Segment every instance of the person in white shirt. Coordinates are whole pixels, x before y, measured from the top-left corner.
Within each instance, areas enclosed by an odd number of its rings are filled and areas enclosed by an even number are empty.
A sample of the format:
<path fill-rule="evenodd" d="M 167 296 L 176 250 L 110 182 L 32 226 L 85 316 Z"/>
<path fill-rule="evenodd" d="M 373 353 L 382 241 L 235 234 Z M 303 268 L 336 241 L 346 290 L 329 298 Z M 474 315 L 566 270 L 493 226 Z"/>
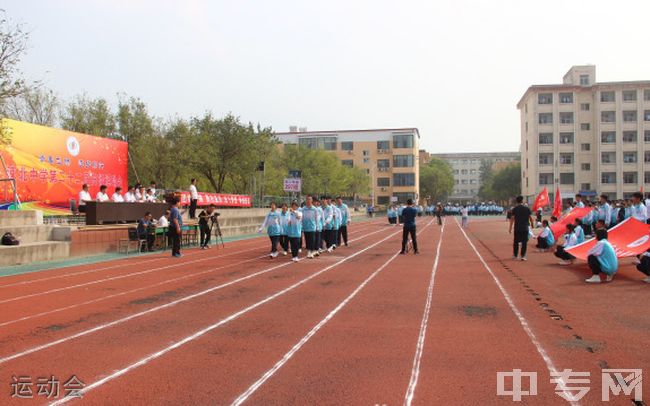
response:
<path fill-rule="evenodd" d="M 169 227 L 169 224 L 170 210 L 166 210 L 163 216 L 161 216 L 156 225 L 159 227 Z"/>
<path fill-rule="evenodd" d="M 463 205 L 463 207 L 461 210 L 461 224 L 464 228 L 468 226 L 468 210 L 466 205 Z"/>
<path fill-rule="evenodd" d="M 198 191 L 196 185 L 196 180 L 197 179 L 193 178 L 191 180 L 191 184 L 189 188 L 190 194 L 190 199 L 189 216 L 192 220 L 196 218 L 195 214 L 197 206 L 198 200 Z"/>
<path fill-rule="evenodd" d="M 147 189 L 145 197 L 145 201 L 148 202 L 156 202 L 156 198 L 151 189 Z"/>
<path fill-rule="evenodd" d="M 156 200 L 157 198 L 157 186 L 156 182 L 152 181 L 150 183 L 150 188 L 149 188 L 152 192 L 153 195 Z"/>
<path fill-rule="evenodd" d="M 144 189 L 140 183 L 137 183 L 135 186 L 135 193 L 134 191 L 135 201 L 137 202 L 141 202 L 143 197 Z"/>
<path fill-rule="evenodd" d="M 91 201 L 93 200 L 89 192 L 89 188 L 88 184 L 82 184 L 82 189 L 79 193 L 78 210 L 79 212 L 84 213 L 86 212 L 86 202 Z"/>
<path fill-rule="evenodd" d="M 128 190 L 126 194 L 124 196 L 124 201 L 128 203 L 131 203 L 136 202 L 135 190 L 133 186 L 128 186 Z"/>
<path fill-rule="evenodd" d="M 113 202 L 117 202 L 119 203 L 124 202 L 124 198 L 121 193 L 122 189 L 122 188 L 118 186 L 118 187 L 115 188 L 115 191 L 111 198 L 111 199 Z"/>
<path fill-rule="evenodd" d="M 575 232 L 575 224 L 567 224 L 566 229 L 566 233 L 564 236 L 564 242 L 563 246 L 558 246 L 554 255 L 561 260 L 559 263 L 561 265 L 571 265 L 575 259 L 575 257 L 569 253 L 564 250 L 578 244 L 577 239 Z"/>
<path fill-rule="evenodd" d="M 100 186 L 100 190 L 97 194 L 96 197 L 96 201 L 99 202 L 107 202 L 110 200 L 109 197 L 106 192 L 107 191 L 107 187 L 106 185 L 102 185 Z"/>
<path fill-rule="evenodd" d="M 632 204 L 630 207 L 630 216 L 644 223 L 646 223 L 648 219 L 647 207 L 642 203 L 643 195 L 639 192 L 635 192 L 632 197 Z"/>
<path fill-rule="evenodd" d="M 147 201 L 147 195 L 144 187 L 142 186 L 138 189 L 140 190 L 136 190 L 136 197 L 138 202 L 143 203 Z"/>
<path fill-rule="evenodd" d="M 575 199 L 575 208 L 584 208 L 585 206 L 583 202 L 582 201 L 582 195 L 580 194 L 576 194 Z"/>

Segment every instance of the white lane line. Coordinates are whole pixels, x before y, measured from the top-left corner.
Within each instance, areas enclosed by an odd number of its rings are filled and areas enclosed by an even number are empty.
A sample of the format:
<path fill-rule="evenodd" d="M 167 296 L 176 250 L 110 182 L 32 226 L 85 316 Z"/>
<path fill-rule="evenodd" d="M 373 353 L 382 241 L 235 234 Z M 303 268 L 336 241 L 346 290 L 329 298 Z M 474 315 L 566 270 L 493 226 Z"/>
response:
<path fill-rule="evenodd" d="M 328 322 L 344 307 L 373 279 L 381 272 L 399 255 L 399 250 L 368 277 L 348 296 L 341 302 L 328 314 L 318 323 L 281 358 L 272 368 L 267 371 L 245 391 L 232 402 L 231 406 L 238 406 L 245 402 L 249 397 L 281 368 Z M 421 234 L 432 222 L 431 220 L 418 234 Z"/>
<path fill-rule="evenodd" d="M 188 301 L 215 291 L 267 273 L 285 266 L 292 264 L 292 262 L 286 262 L 279 265 L 271 267 L 217 286 L 212 287 L 202 291 L 167 303 L 103 324 L 57 340 L 22 351 L 0 359 L 0 365 L 10 361 L 69 341 L 125 322 L 157 311 L 174 306 L 180 303 Z M 362 239 L 382 231 L 377 231 L 358 238 Z M 350 256 L 343 259 L 346 260 L 352 257 Z M 359 255 L 356 252 L 353 256 Z"/>
<path fill-rule="evenodd" d="M 438 268 L 442 242 L 446 223 L 446 219 L 443 219 L 443 222 L 437 246 L 435 259 L 432 268 L 430 280 L 427 293 L 427 297 L 423 313 L 420 328 L 409 384 L 405 395 L 404 404 L 406 406 L 410 406 L 413 400 L 419 376 L 421 360 L 423 352 L 429 316 L 432 302 L 433 290 L 435 282 L 435 278 Z"/>
<path fill-rule="evenodd" d="M 291 291 L 348 260 L 355 257 L 368 250 L 380 244 L 399 233 L 399 231 L 393 233 L 381 240 L 324 268 L 286 288 L 279 291 L 217 322 L 184 338 L 161 350 L 151 354 L 128 366 L 119 370 L 115 371 L 109 375 L 85 387 L 80 393 L 85 394 L 94 389 L 156 359 L 175 349 L 180 347 L 198 338 L 215 329 L 224 325 L 257 308 Z M 50 404 L 53 406 L 62 404 L 77 398 L 69 397 L 66 397 Z"/>
<path fill-rule="evenodd" d="M 262 255 L 264 256 L 257 257 L 232 264 L 210 269 L 192 274 L 185 275 L 181 277 L 166 280 L 150 285 L 94 299 L 71 305 L 26 316 L 0 323 L 0 327 L 1 327 L 43 316 L 52 314 L 58 312 L 75 308 L 90 304 L 140 291 L 169 283 L 178 281 L 202 275 L 207 273 L 211 273 L 215 271 L 239 265 L 268 257 L 268 255 Z M 350 242 L 356 241 L 362 238 L 358 238 L 356 239 L 351 239 Z M 223 255 L 215 258 L 218 259 L 222 258 L 228 255 Z M 368 234 L 363 237 L 377 233 L 378 231 Z M 360 231 L 354 234 L 362 233 Z"/>
<path fill-rule="evenodd" d="M 485 268 L 491 276 L 511 309 L 519 321 L 521 325 L 545 363 L 552 377 L 553 376 L 558 376 L 558 371 L 550 357 L 532 330 L 527 320 L 516 306 L 514 302 L 499 280 L 460 225 L 457 219 L 455 219 L 457 225 L 463 234 L 465 238 Z M 557 384 L 561 387 L 566 399 L 573 399 L 573 394 L 567 388 L 566 382 L 560 377 Z M 569 403 L 576 406 L 580 403 L 576 401 L 570 401 Z"/>

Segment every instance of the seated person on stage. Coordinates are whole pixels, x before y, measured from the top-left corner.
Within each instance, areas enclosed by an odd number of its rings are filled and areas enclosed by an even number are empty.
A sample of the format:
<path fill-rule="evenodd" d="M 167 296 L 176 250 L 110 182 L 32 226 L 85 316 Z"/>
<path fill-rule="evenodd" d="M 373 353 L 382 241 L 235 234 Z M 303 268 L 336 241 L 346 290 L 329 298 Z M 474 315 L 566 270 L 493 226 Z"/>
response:
<path fill-rule="evenodd" d="M 147 189 L 146 192 L 145 197 L 145 201 L 148 202 L 156 202 L 156 198 L 152 190 L 153 189 Z"/>
<path fill-rule="evenodd" d="M 643 279 L 644 282 L 649 283 L 650 283 L 650 249 L 640 256 L 640 260 L 638 264 L 635 267 L 647 277 Z"/>
<path fill-rule="evenodd" d="M 151 180 L 149 189 L 151 190 L 154 197 L 155 198 L 157 198 L 157 185 L 155 181 L 152 181 Z"/>
<path fill-rule="evenodd" d="M 562 260 L 558 263 L 561 265 L 571 265 L 575 257 L 569 253 L 564 250 L 568 248 L 577 245 L 577 238 L 574 231 L 575 227 L 574 224 L 567 224 L 566 229 L 567 232 L 564 236 L 564 242 L 563 246 L 558 246 L 554 255 Z"/>
<path fill-rule="evenodd" d="M 89 192 L 89 188 L 88 184 L 82 184 L 82 189 L 79 194 L 78 209 L 79 212 L 84 213 L 86 212 L 86 202 L 92 201 L 93 200 Z"/>
<path fill-rule="evenodd" d="M 128 186 L 128 190 L 125 194 L 124 196 L 124 200 L 125 202 L 130 203 L 136 202 L 135 189 L 133 186 Z"/>
<path fill-rule="evenodd" d="M 115 191 L 111 198 L 111 201 L 121 203 L 119 202 L 124 202 L 124 198 L 121 193 L 122 189 L 122 188 L 118 186 L 118 187 L 115 188 Z"/>
<path fill-rule="evenodd" d="M 138 221 L 137 232 L 139 240 L 147 240 L 147 250 L 150 251 L 152 250 L 155 237 L 155 234 L 150 232 L 151 227 L 153 227 L 152 216 L 151 212 L 147 211 L 144 215 L 145 216 Z"/>
<path fill-rule="evenodd" d="M 543 230 L 540 233 L 537 238 L 538 242 L 537 247 L 540 251 L 545 252 L 555 244 L 555 241 L 553 233 L 550 228 L 548 220 L 543 220 L 542 223 Z"/>
<path fill-rule="evenodd" d="M 587 283 L 600 283 L 601 281 L 600 273 L 605 273 L 607 282 L 612 281 L 614 276 L 618 269 L 618 260 L 614 249 L 607 239 L 608 234 L 606 229 L 600 229 L 596 231 L 596 240 L 598 241 L 588 253 L 588 263 L 591 270 L 592 270 L 593 276 L 585 280 Z"/>
<path fill-rule="evenodd" d="M 139 186 L 141 187 L 138 189 L 136 189 L 136 198 L 138 202 L 143 203 L 147 201 L 147 197 L 145 189 L 143 186 Z"/>
<path fill-rule="evenodd" d="M 110 200 L 109 197 L 106 192 L 107 191 L 107 187 L 106 185 L 102 185 L 101 184 L 100 189 L 96 196 L 96 201 L 99 202 L 107 202 Z"/>

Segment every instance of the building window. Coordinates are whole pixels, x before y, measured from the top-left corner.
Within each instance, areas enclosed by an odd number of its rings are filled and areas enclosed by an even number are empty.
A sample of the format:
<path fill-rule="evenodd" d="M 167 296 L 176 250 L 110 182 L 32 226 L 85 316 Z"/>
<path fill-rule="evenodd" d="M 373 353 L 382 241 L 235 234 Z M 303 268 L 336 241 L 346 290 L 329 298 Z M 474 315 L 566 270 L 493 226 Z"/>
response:
<path fill-rule="evenodd" d="M 397 187 L 404 186 L 415 186 L 415 174 L 413 173 L 397 173 L 393 174 L 393 186 Z"/>
<path fill-rule="evenodd" d="M 454 169 L 453 171 L 454 175 L 458 175 L 460 171 L 458 169 Z"/>
<path fill-rule="evenodd" d="M 623 175 L 623 183 L 626 184 L 636 184 L 638 183 L 637 172 L 624 172 Z"/>
<path fill-rule="evenodd" d="M 390 185 L 390 178 L 385 178 L 381 177 L 383 178 L 377 178 L 377 186 L 380 187 L 389 187 Z"/>
<path fill-rule="evenodd" d="M 615 116 L 615 112 L 613 111 L 602 111 L 601 114 L 601 122 L 606 123 L 613 123 L 616 121 Z"/>
<path fill-rule="evenodd" d="M 588 143 L 582 143 L 581 146 L 581 151 L 590 151 L 590 144 Z"/>
<path fill-rule="evenodd" d="M 394 155 L 393 158 L 393 167 L 413 167 L 414 165 L 414 155 Z"/>
<path fill-rule="evenodd" d="M 645 151 L 644 154 L 644 162 L 646 163 L 650 163 L 650 151 Z"/>
<path fill-rule="evenodd" d="M 575 179 L 574 174 L 575 173 L 560 173 L 560 184 L 574 184 Z"/>
<path fill-rule="evenodd" d="M 644 142 L 648 143 L 649 141 L 650 143 L 650 130 L 645 130 L 644 133 Z"/>
<path fill-rule="evenodd" d="M 569 165 L 573 164 L 573 158 L 574 154 L 572 153 L 560 153 L 560 164 L 563 165 Z"/>
<path fill-rule="evenodd" d="M 415 193 L 399 193 L 395 192 L 397 193 L 393 193 L 393 197 L 397 198 L 397 201 L 400 203 L 404 203 L 409 199 L 415 200 Z"/>
<path fill-rule="evenodd" d="M 615 102 L 615 92 L 613 91 L 603 91 L 605 92 L 601 92 L 601 96 L 600 101 L 603 102 Z"/>
<path fill-rule="evenodd" d="M 616 183 L 616 181 L 615 172 L 602 172 L 601 175 L 601 183 L 606 184 L 612 184 Z"/>
<path fill-rule="evenodd" d="M 370 162 L 370 158 L 363 158 L 363 162 L 364 164 L 368 164 Z"/>
<path fill-rule="evenodd" d="M 368 150 L 363 150 L 363 156 L 366 157 L 370 156 L 370 151 Z"/>
<path fill-rule="evenodd" d="M 377 204 L 380 205 L 388 205 L 390 202 L 390 196 L 377 196 Z"/>
<path fill-rule="evenodd" d="M 553 144 L 553 134 L 551 133 L 540 133 L 539 136 L 539 144 L 546 145 Z"/>
<path fill-rule="evenodd" d="M 573 144 L 574 140 L 574 134 L 571 132 L 563 132 L 561 133 L 560 134 L 560 144 Z"/>
<path fill-rule="evenodd" d="M 635 90 L 626 90 L 628 91 L 623 91 L 623 101 L 628 102 L 638 101 L 637 100 L 637 91 Z"/>
<path fill-rule="evenodd" d="M 470 184 L 477 184 L 478 182 L 478 180 L 476 179 L 470 179 Z"/>
<path fill-rule="evenodd" d="M 538 96 L 538 104 L 552 104 L 552 102 L 553 98 L 552 93 L 540 93 Z"/>
<path fill-rule="evenodd" d="M 588 103 L 581 103 L 581 110 L 584 111 L 589 111 L 590 109 L 590 104 Z"/>
<path fill-rule="evenodd" d="M 637 131 L 624 131 L 623 134 L 623 142 L 628 143 L 636 143 L 637 141 Z"/>
<path fill-rule="evenodd" d="M 461 182 L 461 184 L 468 184 L 468 180 L 466 179 L 462 179 Z"/>
<path fill-rule="evenodd" d="M 645 110 L 644 113 L 644 121 L 650 121 L 650 110 Z"/>
<path fill-rule="evenodd" d="M 616 153 L 614 152 L 602 152 L 601 155 L 601 162 L 604 164 L 614 164 L 616 161 Z"/>
<path fill-rule="evenodd" d="M 584 171 L 590 171 L 590 163 L 582 163 L 581 165 L 581 169 Z"/>
<path fill-rule="evenodd" d="M 615 143 L 616 141 L 616 132 L 612 131 L 606 131 L 601 133 L 601 143 L 606 144 L 611 143 Z"/>
<path fill-rule="evenodd" d="M 459 179 L 455 179 L 455 183 L 456 185 L 460 184 L 460 180 Z"/>
<path fill-rule="evenodd" d="M 586 131 L 590 130 L 590 123 L 581 123 L 581 130 Z"/>
<path fill-rule="evenodd" d="M 626 122 L 636 122 L 637 120 L 637 111 L 635 110 L 632 110 L 628 111 L 623 111 L 623 121 Z"/>
<path fill-rule="evenodd" d="M 414 144 L 414 138 L 413 134 L 399 134 L 393 136 L 393 147 L 396 148 L 413 148 Z"/>
<path fill-rule="evenodd" d="M 650 183 L 650 172 L 646 171 L 645 173 L 644 171 L 644 183 L 646 184 Z"/>
<path fill-rule="evenodd" d="M 553 174 L 551 173 L 540 173 L 539 176 L 539 184 L 542 185 L 548 185 L 553 184 Z"/>
<path fill-rule="evenodd" d="M 585 191 L 590 190 L 591 190 L 591 186 L 590 183 L 582 183 L 581 186 L 581 190 Z"/>
<path fill-rule="evenodd" d="M 580 75 L 580 85 L 583 86 L 589 86 L 590 82 L 590 80 L 589 75 Z"/>
<path fill-rule="evenodd" d="M 573 103 L 573 93 L 560 93 L 559 95 L 560 103 L 565 104 L 569 104 Z"/>
<path fill-rule="evenodd" d="M 341 142 L 341 150 L 346 151 L 352 151 L 354 146 L 353 143 L 354 142 Z"/>
<path fill-rule="evenodd" d="M 561 112 L 560 115 L 560 122 L 563 124 L 573 124 L 574 120 L 574 116 L 573 112 Z"/>
<path fill-rule="evenodd" d="M 377 141 L 377 149 L 380 150 L 389 150 L 390 148 L 390 141 Z"/>
<path fill-rule="evenodd" d="M 477 174 L 477 170 L 475 169 L 470 169 L 470 170 L 469 174 L 471 175 L 475 175 Z"/>
<path fill-rule="evenodd" d="M 553 154 L 551 153 L 540 153 L 539 156 L 539 165 L 552 165 L 553 163 Z"/>
<path fill-rule="evenodd" d="M 553 120 L 553 114 L 551 113 L 539 113 L 538 117 L 539 121 L 539 124 L 552 124 Z"/>
<path fill-rule="evenodd" d="M 336 150 L 337 141 L 337 137 L 308 137 L 304 138 L 299 138 L 299 145 L 311 149 Z"/>
<path fill-rule="evenodd" d="M 383 169 L 388 169 L 390 166 L 390 160 L 388 159 L 378 159 L 377 162 L 377 166 L 380 170 Z"/>
<path fill-rule="evenodd" d="M 637 152 L 624 152 L 623 155 L 623 162 L 626 163 L 636 163 L 637 161 Z"/>
<path fill-rule="evenodd" d="M 646 101 L 650 101 L 650 89 L 646 89 L 645 91 L 644 89 L 644 100 Z"/>
<path fill-rule="evenodd" d="M 344 167 L 345 166 L 352 168 L 354 166 L 353 161 L 354 160 L 342 160 L 341 163 Z"/>

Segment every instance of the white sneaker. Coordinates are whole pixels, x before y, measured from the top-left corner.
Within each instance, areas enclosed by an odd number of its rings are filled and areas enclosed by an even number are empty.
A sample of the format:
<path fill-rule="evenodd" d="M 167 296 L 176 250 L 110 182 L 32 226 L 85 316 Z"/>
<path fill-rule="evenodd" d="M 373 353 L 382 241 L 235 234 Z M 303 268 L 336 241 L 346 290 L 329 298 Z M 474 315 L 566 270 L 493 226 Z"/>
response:
<path fill-rule="evenodd" d="M 318 253 L 322 253 L 323 251 L 322 247 L 321 249 L 320 247 L 318 250 Z"/>
<path fill-rule="evenodd" d="M 643 282 L 648 283 L 650 284 L 650 276 L 649 276 L 645 278 L 644 277 Z"/>
<path fill-rule="evenodd" d="M 276 258 L 278 256 L 278 252 L 275 252 L 271 254 L 272 259 L 273 258 Z"/>
<path fill-rule="evenodd" d="M 288 255 L 287 254 L 287 251 L 283 251 L 282 254 L 284 256 Z"/>
<path fill-rule="evenodd" d="M 632 261 L 633 266 L 634 265 L 637 265 L 641 263 L 641 262 L 638 258 L 634 258 Z"/>
<path fill-rule="evenodd" d="M 573 263 L 570 261 L 563 261 L 565 260 L 558 262 L 559 265 L 566 266 L 570 265 Z"/>
<path fill-rule="evenodd" d="M 527 258 L 525 257 L 521 257 L 520 260 L 523 261 L 527 261 Z"/>
<path fill-rule="evenodd" d="M 300 253 L 302 253 L 302 249 L 300 247 L 298 251 Z"/>
<path fill-rule="evenodd" d="M 327 250 L 327 252 L 331 253 L 333 251 L 333 247 L 331 245 Z"/>
<path fill-rule="evenodd" d="M 606 278 L 606 282 L 610 282 L 614 279 L 614 275 L 613 274 L 611 275 L 607 275 Z"/>
<path fill-rule="evenodd" d="M 593 276 L 585 280 L 585 282 L 590 283 L 601 283 L 601 279 L 599 275 L 591 275 Z"/>
<path fill-rule="evenodd" d="M 299 261 L 298 257 L 293 257 L 292 260 L 294 262 L 298 262 Z"/>
<path fill-rule="evenodd" d="M 512 257 L 513 260 L 518 261 L 519 259 L 519 257 L 515 256 Z"/>
<path fill-rule="evenodd" d="M 308 253 L 306 257 L 310 259 L 313 259 L 313 256 L 312 251 L 308 251 Z"/>
<path fill-rule="evenodd" d="M 273 253 L 270 253 L 269 256 L 271 258 L 275 257 L 274 256 Z"/>

